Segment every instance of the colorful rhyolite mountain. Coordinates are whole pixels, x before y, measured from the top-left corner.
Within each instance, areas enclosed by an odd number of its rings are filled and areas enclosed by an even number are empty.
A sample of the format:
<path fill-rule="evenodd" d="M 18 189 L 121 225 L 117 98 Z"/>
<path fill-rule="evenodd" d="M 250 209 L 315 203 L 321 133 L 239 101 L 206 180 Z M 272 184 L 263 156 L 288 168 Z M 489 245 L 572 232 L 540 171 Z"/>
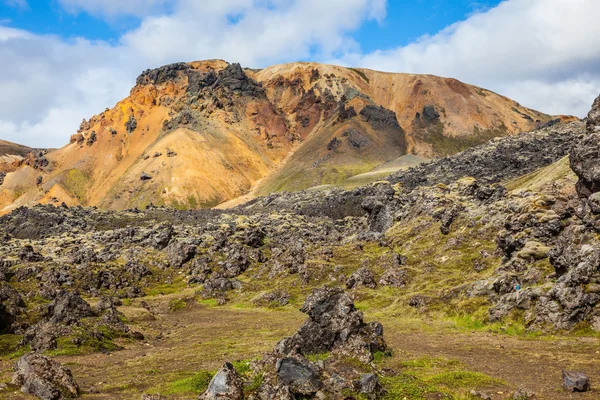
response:
<path fill-rule="evenodd" d="M 500 136 L 515 134 L 570 117 L 554 117 L 526 108 L 507 98 L 487 90 L 465 84 L 454 79 L 425 75 L 387 73 L 312 63 L 293 63 L 252 70 L 218 60 L 169 65 L 142 73 L 128 97 L 110 109 L 83 122 L 66 147 L 46 153 L 35 152 L 21 158 L 3 179 L 0 189 L 0 210 L 6 212 L 19 206 L 39 203 L 92 205 L 110 209 L 141 207 L 151 204 L 190 208 L 212 207 L 229 201 L 284 190 L 297 190 L 327 184 L 339 184 L 354 176 L 367 173 L 381 165 L 400 165 L 404 155 L 411 161 L 449 155 Z"/>

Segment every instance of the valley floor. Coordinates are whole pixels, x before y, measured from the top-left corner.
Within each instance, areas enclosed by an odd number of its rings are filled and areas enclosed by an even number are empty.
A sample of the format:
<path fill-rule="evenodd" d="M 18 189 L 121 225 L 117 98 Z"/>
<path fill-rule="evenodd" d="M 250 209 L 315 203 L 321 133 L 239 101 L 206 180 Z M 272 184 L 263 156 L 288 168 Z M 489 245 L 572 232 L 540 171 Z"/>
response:
<path fill-rule="evenodd" d="M 216 371 L 225 360 L 234 361 L 253 359 L 268 351 L 282 338 L 294 332 L 306 317 L 293 305 L 275 310 L 263 308 L 248 308 L 237 305 L 217 306 L 210 301 L 196 301 L 191 290 L 185 298 L 181 293 L 137 299 L 121 308 L 132 326 L 144 333 L 146 341 L 121 343 L 125 349 L 107 354 L 71 355 L 58 353 L 56 359 L 69 367 L 84 392 L 83 399 L 139 399 L 142 393 L 161 393 L 169 399 L 196 399 L 203 384 L 201 371 Z M 487 332 L 446 321 L 427 321 L 413 317 L 386 316 L 384 311 L 369 310 L 364 313 L 367 320 L 377 319 L 384 325 L 386 340 L 394 352 L 392 357 L 377 361 L 382 371 L 394 370 L 397 375 L 385 378 L 398 389 L 386 398 L 426 399 L 443 398 L 427 396 L 428 390 L 439 389 L 459 399 L 466 398 L 472 389 L 491 395 L 493 399 L 507 399 L 521 385 L 537 394 L 539 399 L 598 399 L 598 388 L 586 393 L 569 394 L 561 389 L 561 368 L 584 370 L 592 377 L 592 387 L 600 373 L 600 343 L 596 337 L 519 336 Z M 0 381 L 10 381 L 14 359 L 2 358 L 0 362 Z M 16 392 L 4 392 L 0 398 L 22 400 L 35 398 Z"/>

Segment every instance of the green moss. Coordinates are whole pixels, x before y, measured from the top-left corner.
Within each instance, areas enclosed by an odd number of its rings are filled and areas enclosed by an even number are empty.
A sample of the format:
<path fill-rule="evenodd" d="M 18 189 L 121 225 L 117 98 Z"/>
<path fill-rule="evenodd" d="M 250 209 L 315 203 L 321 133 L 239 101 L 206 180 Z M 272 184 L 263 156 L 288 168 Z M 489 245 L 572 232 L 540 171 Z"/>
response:
<path fill-rule="evenodd" d="M 187 301 L 184 297 L 179 299 L 174 299 L 169 302 L 169 309 L 171 312 L 175 312 L 184 309 L 187 305 Z"/>
<path fill-rule="evenodd" d="M 478 388 L 502 384 L 502 382 L 498 380 L 481 373 L 475 372 L 458 370 L 458 371 L 445 372 L 435 375 L 428 380 L 428 382 L 437 385 L 442 385 L 449 388 Z"/>
<path fill-rule="evenodd" d="M 4 358 L 8 358 L 10 359 L 17 358 L 23 355 L 29 351 L 29 346 L 22 346 L 21 344 L 23 337 L 22 335 L 2 334 L 0 337 L 0 356 Z"/>
<path fill-rule="evenodd" d="M 365 73 L 361 70 L 353 68 L 348 68 L 352 71 L 359 75 L 364 81 L 368 83 L 370 82 L 369 79 Z"/>
<path fill-rule="evenodd" d="M 245 397 L 247 397 L 252 394 L 255 394 L 261 386 L 264 380 L 264 376 L 261 374 L 257 374 L 244 388 L 244 393 Z"/>
<path fill-rule="evenodd" d="M 473 147 L 486 143 L 493 138 L 508 135 L 508 128 L 504 125 L 494 129 L 482 130 L 474 126 L 473 134 L 459 137 L 453 137 L 444 135 L 444 124 L 439 120 L 437 120 L 430 125 L 422 128 L 415 133 L 421 140 L 431 145 L 433 150 L 441 156 L 447 156 L 452 155 Z"/>
<path fill-rule="evenodd" d="M 185 281 L 181 277 L 177 277 L 172 283 L 168 284 L 167 283 L 154 285 L 146 289 L 145 288 L 145 293 L 149 296 L 154 296 L 171 294 L 178 293 L 188 286 Z"/>
<path fill-rule="evenodd" d="M 430 385 L 411 375 L 401 374 L 394 377 L 385 377 L 381 378 L 381 382 L 387 392 L 383 399 L 384 400 L 395 400 L 402 399 L 421 400 L 426 399 L 427 394 L 432 393 L 440 393 L 442 400 L 443 399 L 452 399 L 452 396 L 445 393 L 441 393 L 435 387 Z"/>
<path fill-rule="evenodd" d="M 214 375 L 213 373 L 205 371 L 197 373 L 192 376 L 169 383 L 163 393 L 163 394 L 168 395 L 184 394 L 197 395 L 204 392 L 207 388 Z"/>
<path fill-rule="evenodd" d="M 249 374 L 251 371 L 251 366 L 250 368 L 251 362 L 253 360 L 237 360 L 239 361 L 235 361 L 231 364 L 235 367 L 236 372 L 242 376 Z"/>
<path fill-rule="evenodd" d="M 330 353 L 327 352 L 325 353 L 311 354 L 307 356 L 307 359 L 312 362 L 314 363 L 325 360 L 329 357 Z"/>
<path fill-rule="evenodd" d="M 90 180 L 89 176 L 83 171 L 76 169 L 72 169 L 67 171 L 64 177 L 64 185 L 66 190 L 72 195 L 76 197 L 81 200 L 85 199 L 86 194 L 89 186 Z"/>

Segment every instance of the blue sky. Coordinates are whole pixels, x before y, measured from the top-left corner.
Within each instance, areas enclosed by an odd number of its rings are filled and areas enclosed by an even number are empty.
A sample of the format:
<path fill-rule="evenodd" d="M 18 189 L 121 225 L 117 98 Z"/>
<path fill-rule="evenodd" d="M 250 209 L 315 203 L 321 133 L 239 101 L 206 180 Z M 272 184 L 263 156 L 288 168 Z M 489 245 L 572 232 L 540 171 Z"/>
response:
<path fill-rule="evenodd" d="M 47 0 L 0 0 L 0 110 L 0 138 L 39 147 L 57 147 L 66 143 L 81 121 L 110 107 L 127 95 L 140 71 L 173 62 L 219 58 L 256 68 L 278 63 L 308 60 L 393 72 L 424 73 L 451 77 L 501 93 L 529 107 L 551 114 L 571 114 L 583 117 L 600 91 L 600 1 L 596 0 L 400 0 Z"/>
<path fill-rule="evenodd" d="M 447 26 L 464 19 L 473 13 L 487 10 L 498 5 L 501 0 L 481 0 L 477 1 L 467 0 L 423 0 L 411 1 L 388 1 L 386 16 L 382 21 L 366 21 L 353 35 L 363 51 L 367 52 L 407 45 L 424 35 L 433 35 Z M 84 37 L 90 40 L 100 40 L 115 44 L 123 34 L 139 26 L 142 18 L 138 16 L 126 15 L 118 15 L 108 18 L 82 10 L 66 8 L 56 1 L 31 0 L 24 2 L 17 0 L 7 0 L 0 4 L 0 20 L 6 26 L 23 29 L 33 33 L 57 35 L 67 40 L 77 37 Z M 152 14 L 157 15 L 171 11 L 167 3 L 152 8 Z"/>

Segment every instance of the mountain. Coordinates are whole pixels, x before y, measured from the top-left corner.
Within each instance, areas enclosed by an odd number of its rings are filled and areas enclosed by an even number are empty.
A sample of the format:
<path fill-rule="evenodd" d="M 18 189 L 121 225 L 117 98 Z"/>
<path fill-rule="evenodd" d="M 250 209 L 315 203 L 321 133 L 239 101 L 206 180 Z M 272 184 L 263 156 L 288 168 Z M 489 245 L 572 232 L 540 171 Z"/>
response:
<path fill-rule="evenodd" d="M 326 184 L 339 184 L 354 176 L 366 173 L 385 163 L 397 164 L 400 157 L 412 154 L 423 160 L 453 154 L 496 137 L 514 134 L 570 119 L 553 117 L 524 107 L 506 97 L 451 79 L 427 75 L 395 74 L 312 63 L 296 63 L 273 66 L 262 70 L 252 70 L 218 60 L 169 65 L 142 73 L 128 97 L 111 109 L 84 121 L 65 147 L 45 154 L 34 154 L 32 160 L 17 171 L 8 174 L 3 182 L 0 206 L 5 212 L 18 206 L 42 202 L 90 205 L 113 209 L 165 204 L 181 208 L 208 208 L 245 195 L 249 198 L 282 190 L 293 191 Z"/>

